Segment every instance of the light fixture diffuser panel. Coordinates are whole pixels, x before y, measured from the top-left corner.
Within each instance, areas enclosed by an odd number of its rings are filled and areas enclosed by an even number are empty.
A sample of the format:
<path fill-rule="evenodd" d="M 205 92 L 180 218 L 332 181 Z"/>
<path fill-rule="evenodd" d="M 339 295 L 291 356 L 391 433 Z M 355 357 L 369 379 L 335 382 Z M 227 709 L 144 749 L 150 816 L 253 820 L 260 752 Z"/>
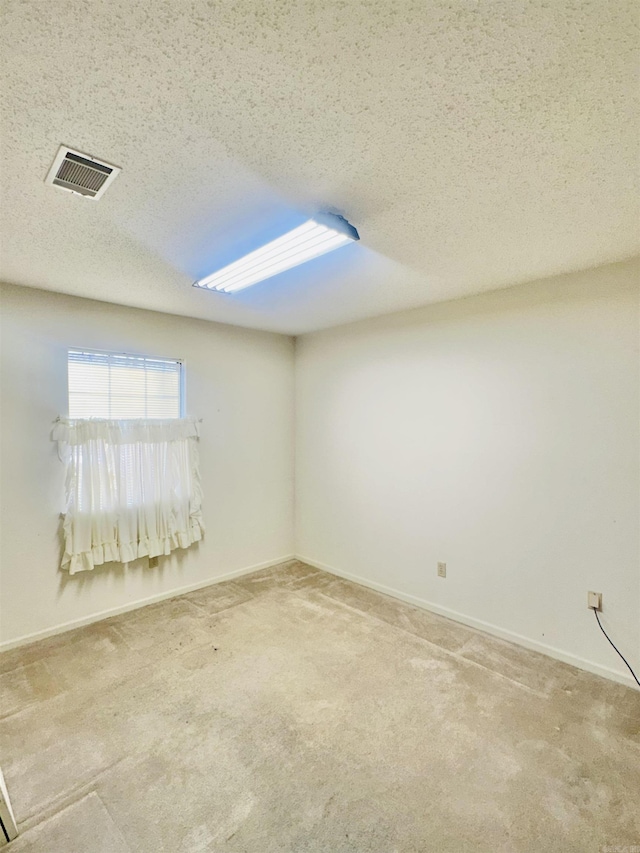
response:
<path fill-rule="evenodd" d="M 343 246 L 360 239 L 357 230 L 341 216 L 330 214 L 320 214 L 298 227 L 197 282 L 194 286 L 226 293 L 234 293 Z"/>

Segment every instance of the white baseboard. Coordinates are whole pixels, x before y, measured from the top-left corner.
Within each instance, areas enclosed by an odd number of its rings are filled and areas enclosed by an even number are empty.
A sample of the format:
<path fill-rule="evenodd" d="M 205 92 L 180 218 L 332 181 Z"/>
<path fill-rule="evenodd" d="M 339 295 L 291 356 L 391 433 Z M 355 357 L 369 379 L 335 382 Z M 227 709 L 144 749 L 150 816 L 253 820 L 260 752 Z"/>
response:
<path fill-rule="evenodd" d="M 113 608 L 97 612 L 90 615 L 0 643 L 0 653 L 24 645 L 164 600 L 239 577 L 295 559 L 337 576 L 437 614 L 571 665 L 630 687 L 635 688 L 635 683 L 630 676 L 495 625 L 458 612 L 418 597 L 336 568 L 306 556 L 289 554 L 184 586 L 160 593 Z"/>
<path fill-rule="evenodd" d="M 492 624 L 458 612 L 365 578 L 349 573 L 302 555 L 296 555 L 297 560 L 324 571 L 442 616 L 545 655 L 594 674 L 636 689 L 636 685 L 631 676 L 590 661 Z"/>
<path fill-rule="evenodd" d="M 143 599 L 139 599 L 117 607 L 97 612 L 88 616 L 66 622 L 49 628 L 0 643 L 0 653 L 24 645 L 43 639 L 117 615 L 168 599 L 218 583 L 231 580 L 294 559 L 294 555 L 290 554 L 220 575 L 188 585 L 172 589 Z"/>

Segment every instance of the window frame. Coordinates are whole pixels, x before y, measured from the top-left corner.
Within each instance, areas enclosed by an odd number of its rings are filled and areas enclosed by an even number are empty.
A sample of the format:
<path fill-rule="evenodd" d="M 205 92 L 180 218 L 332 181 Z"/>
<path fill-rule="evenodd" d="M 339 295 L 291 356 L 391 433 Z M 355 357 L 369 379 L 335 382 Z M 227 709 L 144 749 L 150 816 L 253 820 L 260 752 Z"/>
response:
<path fill-rule="evenodd" d="M 66 408 L 68 420 L 83 420 L 79 418 L 72 418 L 69 412 L 70 391 L 69 380 L 69 356 L 70 352 L 76 352 L 108 356 L 119 356 L 164 361 L 176 362 L 179 366 L 179 416 L 175 420 L 186 418 L 186 360 L 183 358 L 139 352 L 119 350 L 99 349 L 81 346 L 66 346 L 66 383 L 67 387 L 66 400 Z M 128 418 L 128 420 L 148 420 L 145 418 Z"/>

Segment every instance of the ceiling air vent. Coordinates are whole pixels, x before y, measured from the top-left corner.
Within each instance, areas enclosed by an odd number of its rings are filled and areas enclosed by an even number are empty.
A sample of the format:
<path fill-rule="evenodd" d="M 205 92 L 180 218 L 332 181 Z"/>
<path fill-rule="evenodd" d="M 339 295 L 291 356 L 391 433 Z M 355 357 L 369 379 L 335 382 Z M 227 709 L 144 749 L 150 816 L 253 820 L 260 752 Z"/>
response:
<path fill-rule="evenodd" d="M 45 183 L 88 198 L 99 199 L 120 172 L 119 168 L 86 155 L 62 145 L 46 178 Z"/>

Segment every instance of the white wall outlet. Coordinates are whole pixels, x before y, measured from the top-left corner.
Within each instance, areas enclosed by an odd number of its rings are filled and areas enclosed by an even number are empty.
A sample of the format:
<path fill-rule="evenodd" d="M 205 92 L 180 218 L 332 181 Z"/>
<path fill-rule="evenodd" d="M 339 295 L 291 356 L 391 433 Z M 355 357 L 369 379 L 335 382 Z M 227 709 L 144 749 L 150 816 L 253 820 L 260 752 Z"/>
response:
<path fill-rule="evenodd" d="M 437 565 L 437 572 L 438 576 L 442 578 L 446 578 L 446 563 L 444 562 L 438 562 Z"/>
<path fill-rule="evenodd" d="M 593 609 L 600 611 L 602 610 L 602 593 L 589 591 L 588 594 L 588 608 Z"/>

